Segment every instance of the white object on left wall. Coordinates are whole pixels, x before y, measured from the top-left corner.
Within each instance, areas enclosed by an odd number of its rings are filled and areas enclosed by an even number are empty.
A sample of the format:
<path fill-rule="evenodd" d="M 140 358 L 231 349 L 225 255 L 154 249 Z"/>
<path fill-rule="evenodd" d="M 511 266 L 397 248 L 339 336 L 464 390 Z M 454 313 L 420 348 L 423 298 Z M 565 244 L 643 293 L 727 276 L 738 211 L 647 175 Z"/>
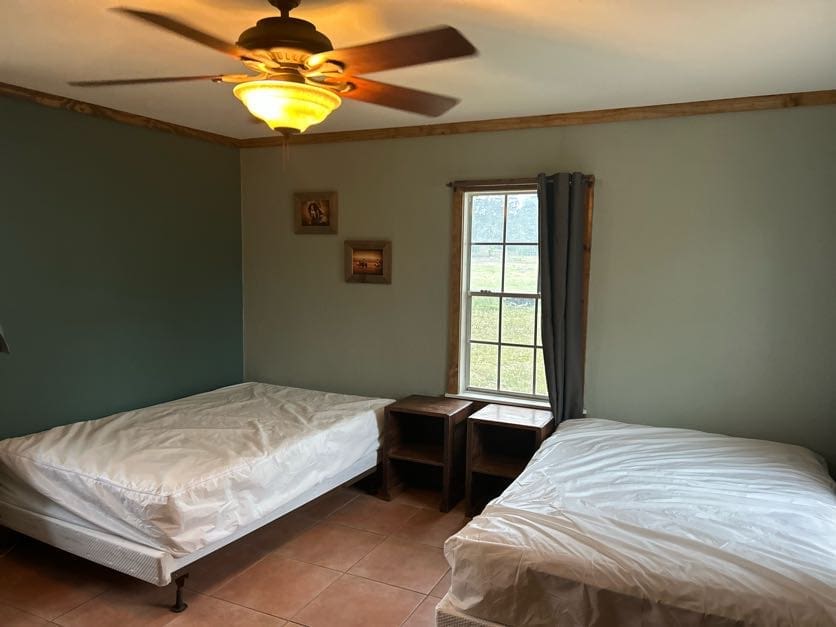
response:
<path fill-rule="evenodd" d="M 0 325 L 0 353 L 10 353 L 9 347 L 4 335 L 2 325 Z"/>

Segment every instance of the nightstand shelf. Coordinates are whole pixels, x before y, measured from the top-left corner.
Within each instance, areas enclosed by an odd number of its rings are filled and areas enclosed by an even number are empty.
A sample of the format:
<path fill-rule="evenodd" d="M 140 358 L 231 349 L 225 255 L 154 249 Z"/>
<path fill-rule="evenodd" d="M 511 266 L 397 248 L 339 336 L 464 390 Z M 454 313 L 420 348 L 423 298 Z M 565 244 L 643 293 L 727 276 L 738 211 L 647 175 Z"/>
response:
<path fill-rule="evenodd" d="M 465 457 L 466 449 L 466 419 L 474 407 L 471 402 L 455 399 L 421 396 L 410 396 L 388 406 L 385 412 L 382 460 L 382 477 L 381 496 L 388 500 L 401 485 L 407 483 L 416 483 L 426 487 L 440 488 L 442 494 L 440 511 L 449 511 L 464 494 Z"/>
<path fill-rule="evenodd" d="M 466 485 L 467 514 L 471 516 L 479 513 L 488 502 L 500 494 L 523 470 L 544 439 L 554 431 L 554 424 L 551 412 L 513 406 L 490 404 L 469 416 L 467 423 L 467 452 Z"/>
<path fill-rule="evenodd" d="M 436 445 L 428 443 L 422 444 L 417 443 L 409 445 L 401 445 L 397 448 L 390 451 L 388 455 L 390 459 L 393 459 L 440 466 L 444 466 L 443 453 L 443 444 Z"/>
<path fill-rule="evenodd" d="M 525 467 L 527 460 L 512 456 L 497 454 L 483 454 L 473 460 L 471 468 L 471 472 L 513 479 L 517 477 Z"/>

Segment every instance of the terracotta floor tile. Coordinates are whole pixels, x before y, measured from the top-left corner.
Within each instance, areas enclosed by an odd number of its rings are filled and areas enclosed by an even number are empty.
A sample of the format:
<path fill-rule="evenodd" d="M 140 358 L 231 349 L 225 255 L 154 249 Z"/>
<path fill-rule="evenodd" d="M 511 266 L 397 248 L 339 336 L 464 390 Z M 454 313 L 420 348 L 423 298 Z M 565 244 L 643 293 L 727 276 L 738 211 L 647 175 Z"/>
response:
<path fill-rule="evenodd" d="M 263 612 L 288 619 L 313 599 L 340 576 L 338 572 L 274 555 L 270 555 L 242 573 L 217 590 L 214 596 Z"/>
<path fill-rule="evenodd" d="M 260 627 L 283 627 L 287 623 L 282 619 L 221 600 L 208 597 L 202 597 L 199 602 L 189 603 L 189 608 L 181 614 L 174 614 L 175 618 L 169 623 L 169 627 L 231 627 L 235 626 Z"/>
<path fill-rule="evenodd" d="M 59 550 L 36 542 L 26 541 L 19 544 L 3 557 L 0 569 L 0 601 L 40 617 L 50 620 L 67 612 L 105 591 L 108 570 Z"/>
<path fill-rule="evenodd" d="M 5 555 L 24 538 L 16 532 L 4 527 L 0 526 L 0 557 Z"/>
<path fill-rule="evenodd" d="M 432 510 L 439 511 L 441 500 L 441 492 L 438 490 L 406 487 L 392 498 L 392 502 Z"/>
<path fill-rule="evenodd" d="M 268 554 L 281 548 L 296 537 L 317 524 L 317 519 L 297 510 L 255 531 L 250 534 L 194 563 L 189 569 L 189 577 L 186 582 L 186 587 L 210 594 Z"/>
<path fill-rule="evenodd" d="M 278 549 L 293 538 L 318 523 L 318 520 L 297 510 L 288 514 L 269 524 L 241 538 L 238 542 L 252 547 L 266 555 Z"/>
<path fill-rule="evenodd" d="M 436 606 L 440 600 L 432 597 L 427 597 L 410 616 L 407 621 L 402 625 L 405 627 L 436 627 Z"/>
<path fill-rule="evenodd" d="M 385 536 L 340 525 L 322 523 L 304 532 L 280 548 L 276 554 L 293 559 L 345 572 L 366 555 L 379 544 L 385 540 Z"/>
<path fill-rule="evenodd" d="M 384 501 L 375 497 L 363 495 L 357 498 L 338 510 L 326 519 L 330 522 L 341 524 L 365 530 L 386 535 L 396 532 L 413 516 L 420 510 L 414 507 L 391 502 Z"/>
<path fill-rule="evenodd" d="M 185 600 L 188 606 L 185 612 L 177 614 L 169 611 L 175 597 L 175 587 L 171 585 L 162 588 L 134 580 L 117 583 L 113 588 L 66 614 L 54 620 L 58 624 L 67 627 L 100 627 L 104 626 L 133 627 L 147 627 L 199 625 L 224 627 L 230 625 L 250 625 L 268 627 L 283 627 L 285 620 L 192 591 L 186 591 Z"/>
<path fill-rule="evenodd" d="M 49 621 L 6 605 L 0 604 L 0 624 L 4 627 L 42 627 L 52 625 Z M 2 562 L 0 562 L 0 568 L 2 568 Z"/>
<path fill-rule="evenodd" d="M 422 595 L 398 588 L 348 575 L 344 575 L 294 617 L 293 621 L 312 627 L 395 627 L 401 624 L 419 604 L 424 599 Z"/>
<path fill-rule="evenodd" d="M 144 582 L 119 578 L 115 584 L 104 593 L 86 602 L 53 621 L 65 627 L 98 627 L 102 626 L 137 627 L 158 627 L 169 624 L 177 616 L 169 609 L 175 598 L 175 587 L 171 585 L 162 588 Z M 189 605 L 189 612 L 196 603 L 197 595 L 187 595 L 186 601 Z"/>
<path fill-rule="evenodd" d="M 449 512 L 459 512 L 465 514 L 467 508 L 466 501 L 462 498 Z M 468 523 L 473 517 L 467 517 Z"/>
<path fill-rule="evenodd" d="M 444 575 L 449 567 L 441 549 L 425 545 L 389 538 L 351 568 L 348 573 L 406 588 L 425 594 L 429 593 Z"/>
<path fill-rule="evenodd" d="M 397 537 L 441 548 L 449 537 L 466 525 L 467 519 L 462 511 L 453 511 L 446 513 L 429 510 L 422 510 L 408 520 L 405 524 L 395 535 Z"/>
<path fill-rule="evenodd" d="M 235 542 L 199 560 L 188 567 L 189 576 L 186 580 L 186 588 L 211 594 L 248 568 L 252 566 L 265 556 L 263 547 L 241 542 Z"/>
<path fill-rule="evenodd" d="M 448 569 L 447 573 L 442 578 L 430 592 L 429 595 L 439 599 L 443 598 L 449 590 L 451 585 L 451 577 L 452 571 Z"/>
<path fill-rule="evenodd" d="M 359 496 L 360 492 L 344 488 L 338 488 L 329 492 L 310 503 L 300 508 L 300 512 L 305 515 L 318 519 L 322 519 L 333 513 Z"/>

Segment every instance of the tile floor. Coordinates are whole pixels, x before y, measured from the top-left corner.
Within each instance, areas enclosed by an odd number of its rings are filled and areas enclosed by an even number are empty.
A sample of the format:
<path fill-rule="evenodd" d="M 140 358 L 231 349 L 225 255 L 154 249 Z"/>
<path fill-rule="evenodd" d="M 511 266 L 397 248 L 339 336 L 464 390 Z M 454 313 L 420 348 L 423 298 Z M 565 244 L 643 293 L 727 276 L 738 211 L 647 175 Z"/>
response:
<path fill-rule="evenodd" d="M 31 627 L 43 625 L 121 627 L 169 625 L 173 627 L 250 625 L 268 627 L 300 625 L 336 627 L 417 626 L 434 625 L 434 607 L 449 587 L 449 570 L 441 548 L 446 538 L 467 523 L 462 505 L 444 515 L 437 510 L 439 494 L 427 491 L 407 490 L 388 503 L 353 488 L 341 488 L 192 565 L 186 585 L 187 612 L 175 615 L 167 610 L 174 597 L 173 586 L 159 589 L 15 534 L 0 535 L 0 625 L 7 627 Z"/>

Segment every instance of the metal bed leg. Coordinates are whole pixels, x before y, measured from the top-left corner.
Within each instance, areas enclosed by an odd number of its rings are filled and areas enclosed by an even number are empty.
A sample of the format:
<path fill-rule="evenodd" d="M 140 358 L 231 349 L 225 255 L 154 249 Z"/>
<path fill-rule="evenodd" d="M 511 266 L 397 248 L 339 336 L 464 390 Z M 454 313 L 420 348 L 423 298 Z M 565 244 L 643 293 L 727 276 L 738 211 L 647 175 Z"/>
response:
<path fill-rule="evenodd" d="M 174 604 L 170 609 L 172 612 L 179 613 L 187 609 L 188 605 L 183 600 L 183 589 L 185 581 L 189 574 L 187 573 L 175 578 L 176 590 L 176 599 Z"/>

